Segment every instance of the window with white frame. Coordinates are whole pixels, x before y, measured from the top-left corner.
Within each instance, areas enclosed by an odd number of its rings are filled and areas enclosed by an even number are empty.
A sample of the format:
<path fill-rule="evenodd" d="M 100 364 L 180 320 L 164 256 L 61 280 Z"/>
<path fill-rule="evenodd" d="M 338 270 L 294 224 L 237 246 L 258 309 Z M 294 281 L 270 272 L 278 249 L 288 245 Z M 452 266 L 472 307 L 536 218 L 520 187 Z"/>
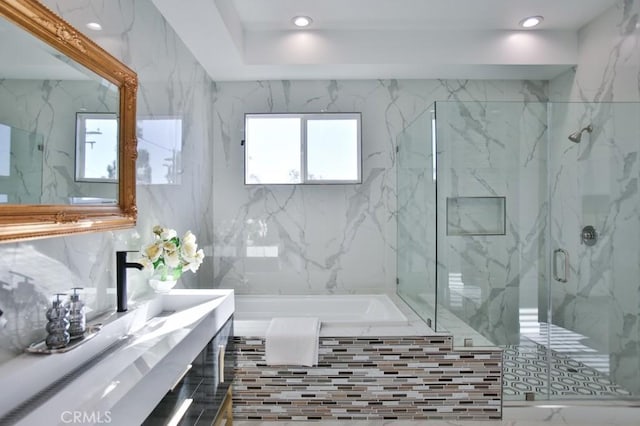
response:
<path fill-rule="evenodd" d="M 11 156 L 11 127 L 7 125 L 0 123 L 0 176 L 10 176 Z"/>
<path fill-rule="evenodd" d="M 76 181 L 99 182 L 118 182 L 118 124 L 117 115 L 113 113 L 76 113 Z"/>
<path fill-rule="evenodd" d="M 245 114 L 245 184 L 338 184 L 361 183 L 361 113 L 318 113 L 314 114 Z"/>
<path fill-rule="evenodd" d="M 138 184 L 168 185 L 180 184 L 182 176 L 182 148 L 183 140 L 182 119 L 178 117 L 150 117 L 138 119 L 137 124 L 138 152 L 136 176 Z"/>

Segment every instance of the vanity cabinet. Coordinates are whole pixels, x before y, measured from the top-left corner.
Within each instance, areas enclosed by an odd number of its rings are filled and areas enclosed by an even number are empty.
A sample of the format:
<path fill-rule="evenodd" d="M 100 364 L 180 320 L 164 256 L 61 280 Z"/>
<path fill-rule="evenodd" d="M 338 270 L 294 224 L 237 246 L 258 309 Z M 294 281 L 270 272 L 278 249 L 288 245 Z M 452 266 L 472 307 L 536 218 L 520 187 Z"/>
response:
<path fill-rule="evenodd" d="M 188 399 L 192 401 L 178 425 L 189 426 L 211 425 L 222 411 L 226 409 L 230 413 L 231 396 L 230 389 L 234 373 L 235 357 L 233 347 L 233 318 L 232 316 L 191 363 L 191 367 L 173 389 L 169 391 L 145 421 L 142 425 L 149 426 L 164 425 L 180 408 L 184 404 L 188 404 Z M 227 424 L 231 424 L 230 418 Z"/>

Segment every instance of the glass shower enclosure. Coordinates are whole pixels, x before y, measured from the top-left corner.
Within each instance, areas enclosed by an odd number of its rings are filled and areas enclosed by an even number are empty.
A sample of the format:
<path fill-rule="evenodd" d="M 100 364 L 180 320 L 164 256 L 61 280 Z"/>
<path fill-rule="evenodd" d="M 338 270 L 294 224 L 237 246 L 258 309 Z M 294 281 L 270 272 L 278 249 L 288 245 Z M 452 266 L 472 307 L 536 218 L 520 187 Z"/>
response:
<path fill-rule="evenodd" d="M 504 399 L 607 398 L 634 398 L 640 395 L 640 281 L 640 197 L 638 193 L 640 132 L 640 103 L 468 102 L 438 102 L 398 135 L 397 175 L 398 189 L 397 246 L 398 294 L 437 331 L 451 331 L 456 345 L 497 345 L 504 349 Z"/>

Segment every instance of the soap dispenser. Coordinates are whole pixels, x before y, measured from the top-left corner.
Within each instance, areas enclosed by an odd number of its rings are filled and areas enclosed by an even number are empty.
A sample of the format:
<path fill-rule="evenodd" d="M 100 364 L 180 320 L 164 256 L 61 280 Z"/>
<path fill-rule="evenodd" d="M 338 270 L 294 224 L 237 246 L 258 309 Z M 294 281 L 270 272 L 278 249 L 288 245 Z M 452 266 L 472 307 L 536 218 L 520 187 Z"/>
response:
<path fill-rule="evenodd" d="M 56 300 L 54 300 L 51 307 L 47 310 L 46 315 L 48 322 L 46 325 L 46 330 L 48 334 L 45 340 L 46 346 L 50 349 L 58 349 L 63 348 L 70 342 L 70 336 L 68 331 L 69 325 L 69 321 L 67 317 L 68 313 L 67 309 L 60 300 L 60 296 L 65 294 L 63 293 L 59 294 L 56 294 Z"/>
<path fill-rule="evenodd" d="M 73 293 L 66 305 L 68 311 L 70 339 L 75 339 L 83 337 L 86 329 L 86 322 L 85 305 L 77 293 L 78 290 L 82 290 L 82 288 L 77 287 L 72 289 Z"/>

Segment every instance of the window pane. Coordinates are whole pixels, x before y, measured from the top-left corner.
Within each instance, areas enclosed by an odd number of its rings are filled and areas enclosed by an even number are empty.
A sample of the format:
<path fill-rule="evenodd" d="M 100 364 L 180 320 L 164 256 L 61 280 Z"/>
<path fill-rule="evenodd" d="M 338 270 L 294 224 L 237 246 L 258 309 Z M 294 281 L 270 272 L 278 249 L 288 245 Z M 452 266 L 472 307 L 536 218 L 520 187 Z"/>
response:
<path fill-rule="evenodd" d="M 168 185 L 181 183 L 182 169 L 181 159 L 182 141 L 182 118 L 151 118 L 149 119 L 139 119 L 137 122 L 138 156 L 136 164 L 136 178 L 138 184 L 161 184 Z"/>
<path fill-rule="evenodd" d="M 0 124 L 0 176 L 10 176 L 10 165 L 11 143 L 11 129 L 8 125 Z"/>
<path fill-rule="evenodd" d="M 85 121 L 86 129 L 86 138 L 85 143 L 91 147 L 85 147 L 85 161 L 84 178 L 91 178 L 117 180 L 118 176 L 117 171 L 118 139 L 117 126 L 117 122 L 115 118 L 109 118 L 105 119 L 88 119 Z"/>
<path fill-rule="evenodd" d="M 108 113 L 77 113 L 78 122 L 76 144 L 76 180 L 117 181 L 118 177 L 117 161 L 118 157 L 118 125 L 116 115 Z"/>
<path fill-rule="evenodd" d="M 314 181 L 322 180 L 335 181 L 359 181 L 358 134 L 358 121 L 354 119 L 308 119 L 307 124 L 307 179 Z"/>
<path fill-rule="evenodd" d="M 246 116 L 245 151 L 245 184 L 290 184 L 301 183 L 301 119 L 297 117 L 288 118 L 268 116 L 260 117 Z"/>

